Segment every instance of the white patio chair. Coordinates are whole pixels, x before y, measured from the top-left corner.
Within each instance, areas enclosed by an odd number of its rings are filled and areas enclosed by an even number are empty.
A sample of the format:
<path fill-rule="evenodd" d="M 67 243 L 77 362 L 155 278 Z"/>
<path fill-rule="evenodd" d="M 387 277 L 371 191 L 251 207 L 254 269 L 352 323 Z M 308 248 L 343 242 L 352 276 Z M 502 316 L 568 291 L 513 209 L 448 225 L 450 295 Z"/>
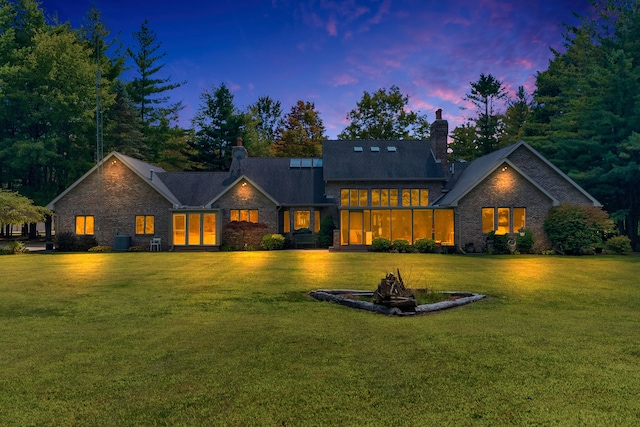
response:
<path fill-rule="evenodd" d="M 150 251 L 161 251 L 161 238 L 152 238 L 150 242 Z"/>

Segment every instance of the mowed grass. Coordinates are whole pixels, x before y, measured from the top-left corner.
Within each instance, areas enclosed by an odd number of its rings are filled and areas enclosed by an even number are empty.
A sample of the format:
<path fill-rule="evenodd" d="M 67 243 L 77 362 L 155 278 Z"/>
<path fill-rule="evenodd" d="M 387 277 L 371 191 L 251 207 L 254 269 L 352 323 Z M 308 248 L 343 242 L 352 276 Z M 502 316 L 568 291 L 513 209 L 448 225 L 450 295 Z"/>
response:
<path fill-rule="evenodd" d="M 51 426 L 74 425 L 118 426 L 189 425 L 277 426 L 560 425 L 640 425 L 640 257 L 467 256 L 289 251 L 283 252 L 188 253 L 39 254 L 0 257 L 0 426 Z M 407 286 L 487 294 L 490 298 L 464 307 L 431 315 L 401 318 L 378 315 L 307 298 L 307 291 L 322 288 L 374 289 L 385 273 L 399 268 Z"/>

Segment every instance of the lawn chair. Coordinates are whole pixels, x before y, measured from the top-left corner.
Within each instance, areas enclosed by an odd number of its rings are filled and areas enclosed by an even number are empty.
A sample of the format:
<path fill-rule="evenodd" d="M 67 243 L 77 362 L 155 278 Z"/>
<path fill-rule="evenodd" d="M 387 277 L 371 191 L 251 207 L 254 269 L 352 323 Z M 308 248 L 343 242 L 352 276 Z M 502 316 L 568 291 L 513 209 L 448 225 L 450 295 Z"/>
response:
<path fill-rule="evenodd" d="M 161 238 L 152 238 L 150 242 L 150 251 L 161 251 Z"/>

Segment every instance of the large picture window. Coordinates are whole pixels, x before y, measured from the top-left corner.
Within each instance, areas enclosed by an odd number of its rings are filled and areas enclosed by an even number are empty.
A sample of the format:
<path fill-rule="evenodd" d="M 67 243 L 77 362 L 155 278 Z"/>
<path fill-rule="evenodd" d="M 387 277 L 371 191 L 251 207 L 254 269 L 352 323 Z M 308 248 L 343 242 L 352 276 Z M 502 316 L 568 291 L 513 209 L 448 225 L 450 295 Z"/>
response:
<path fill-rule="evenodd" d="M 254 209 L 230 209 L 230 221 L 242 221 L 254 223 L 258 223 L 259 221 L 258 214 L 258 210 Z"/>
<path fill-rule="evenodd" d="M 306 210 L 301 210 L 297 211 L 294 211 L 294 231 L 303 228 L 310 228 L 310 221 L 311 217 L 310 215 L 310 211 Z"/>
<path fill-rule="evenodd" d="M 518 232 L 526 227 L 526 208 L 517 208 L 499 207 L 497 208 L 482 208 L 482 233 L 488 233 L 494 231 L 496 235 L 501 235 Z"/>
<path fill-rule="evenodd" d="M 94 216 L 92 215 L 82 215 L 80 216 L 76 216 L 75 227 L 75 233 L 78 235 L 94 235 L 95 233 L 94 227 L 95 223 Z"/>
<path fill-rule="evenodd" d="M 135 215 L 135 235 L 154 235 L 154 216 L 150 215 Z"/>

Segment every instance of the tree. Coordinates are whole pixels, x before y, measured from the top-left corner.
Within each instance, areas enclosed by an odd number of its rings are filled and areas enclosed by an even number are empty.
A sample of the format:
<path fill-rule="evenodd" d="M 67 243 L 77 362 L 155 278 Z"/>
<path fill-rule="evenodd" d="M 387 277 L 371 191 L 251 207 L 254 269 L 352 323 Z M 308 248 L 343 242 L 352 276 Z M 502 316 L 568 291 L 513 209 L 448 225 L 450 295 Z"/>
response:
<path fill-rule="evenodd" d="M 44 204 L 82 175 L 91 166 L 94 143 L 90 136 L 94 134 L 95 75 L 89 50 L 66 25 L 47 26 L 38 3 L 32 0 L 9 2 L 5 0 L 2 4 L 0 19 L 1 48 L 3 56 L 0 77 L 2 83 L 3 101 L 0 105 L 0 169 L 3 185 L 34 199 L 40 204 Z"/>
<path fill-rule="evenodd" d="M 219 87 L 212 86 L 211 90 L 206 90 L 200 95 L 201 105 L 192 122 L 194 133 L 190 146 L 194 153 L 192 160 L 197 163 L 199 168 L 206 170 L 226 171 L 231 165 L 231 151 L 237 140 L 243 133 L 244 115 L 238 111 L 234 105 L 233 95 L 223 82 Z"/>
<path fill-rule="evenodd" d="M 481 73 L 478 81 L 470 83 L 471 87 L 471 91 L 466 95 L 464 99 L 469 101 L 475 106 L 478 115 L 474 118 L 470 118 L 475 124 L 477 132 L 476 137 L 477 144 L 479 151 L 479 156 L 487 154 L 499 148 L 500 148 L 501 124 L 502 126 L 501 117 L 495 110 L 495 103 L 499 100 L 505 99 L 507 95 L 502 83 L 490 74 L 486 75 Z"/>
<path fill-rule="evenodd" d="M 120 80 L 117 80 L 113 86 L 115 94 L 115 101 L 112 107 L 107 111 L 105 123 L 104 136 L 104 147 L 107 152 L 114 151 L 140 159 L 144 159 L 149 157 L 148 147 L 146 146 L 141 122 L 137 111 L 133 105 L 125 86 Z"/>
<path fill-rule="evenodd" d="M 338 136 L 339 139 L 348 140 L 381 140 L 416 139 L 428 139 L 429 127 L 426 117 L 416 112 L 408 111 L 409 96 L 401 93 L 399 88 L 393 85 L 387 94 L 386 88 L 380 89 L 372 95 L 365 91 L 362 98 L 355 109 L 349 112 L 346 118 L 351 122 Z"/>
<path fill-rule="evenodd" d="M 141 26 L 140 30 L 133 33 L 134 39 L 138 42 L 137 50 L 127 49 L 127 54 L 134 62 L 137 76 L 127 85 L 132 101 L 137 108 L 143 127 L 146 143 L 150 151 L 150 156 L 143 160 L 158 161 L 165 141 L 171 135 L 163 134 L 162 129 L 172 128 L 170 126 L 165 126 L 163 122 L 175 122 L 178 118 L 178 113 L 182 108 L 182 102 L 170 103 L 168 92 L 181 86 L 186 82 L 171 83 L 171 77 L 157 77 L 164 65 L 157 62 L 167 55 L 158 52 L 161 46 L 154 31 L 150 29 L 146 19 Z"/>
<path fill-rule="evenodd" d="M 448 146 L 450 150 L 449 157 L 452 161 L 460 160 L 471 161 L 479 156 L 479 148 L 477 144 L 477 130 L 475 124 L 468 122 L 454 128 L 451 134 L 451 141 Z"/>
<path fill-rule="evenodd" d="M 43 207 L 34 205 L 33 201 L 15 192 L 0 190 L 0 225 L 5 225 L 29 223 L 34 223 L 44 221 L 46 215 L 52 214 L 49 210 Z"/>
<path fill-rule="evenodd" d="M 635 248 L 638 238 L 638 223 L 640 216 L 640 189 L 637 184 L 640 180 L 640 136 L 636 133 L 640 126 L 640 70 L 636 65 L 640 60 L 640 6 L 637 2 L 613 1 L 594 3 L 595 17 L 581 17 L 579 25 L 565 28 L 565 52 L 554 51 L 554 57 L 547 70 L 537 74 L 536 108 L 534 108 L 535 132 L 531 142 L 537 149 L 597 198 L 617 221 L 619 229 L 630 238 Z"/>
<path fill-rule="evenodd" d="M 245 144 L 250 155 L 257 157 L 264 157 L 269 155 L 269 148 L 275 140 L 276 131 L 283 114 L 280 101 L 275 101 L 268 96 L 262 96 L 255 103 L 250 105 L 247 109 L 245 119 L 246 125 L 244 133 L 245 140 Z"/>
<path fill-rule="evenodd" d="M 276 132 L 275 141 L 271 146 L 271 153 L 277 157 L 320 157 L 322 153 L 322 141 L 326 139 L 325 132 L 325 128 L 319 114 L 315 109 L 314 103 L 306 102 L 299 100 L 291 109 L 289 113 L 282 118 Z"/>
<path fill-rule="evenodd" d="M 528 95 L 523 86 L 519 86 L 515 98 L 507 100 L 507 109 L 503 117 L 503 131 L 501 137 L 500 146 L 507 146 L 513 144 L 522 140 L 526 133 L 532 113 L 532 105 L 529 94 Z"/>

